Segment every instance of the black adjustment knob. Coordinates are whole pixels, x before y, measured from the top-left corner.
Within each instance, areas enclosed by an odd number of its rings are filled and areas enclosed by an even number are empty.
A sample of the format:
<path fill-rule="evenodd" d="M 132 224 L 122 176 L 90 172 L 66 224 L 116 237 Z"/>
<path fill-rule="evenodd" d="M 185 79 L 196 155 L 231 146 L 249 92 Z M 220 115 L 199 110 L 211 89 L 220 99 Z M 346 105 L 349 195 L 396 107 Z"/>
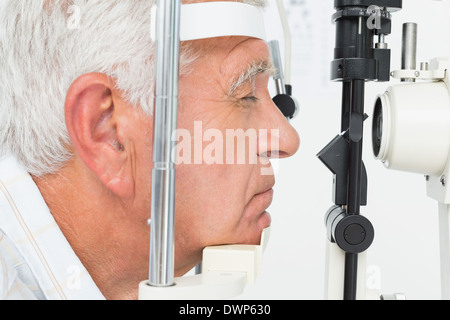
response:
<path fill-rule="evenodd" d="M 364 227 L 357 223 L 353 223 L 353 224 L 348 225 L 346 229 L 344 231 L 344 238 L 347 243 L 351 245 L 357 245 L 362 244 L 366 237 L 366 232 Z"/>
<path fill-rule="evenodd" d="M 374 238 L 374 229 L 370 221 L 362 215 L 348 215 L 340 206 L 333 206 L 327 213 L 326 218 L 327 232 L 330 241 L 334 242 L 344 251 L 350 253 L 360 253 L 366 251 L 372 243 Z"/>

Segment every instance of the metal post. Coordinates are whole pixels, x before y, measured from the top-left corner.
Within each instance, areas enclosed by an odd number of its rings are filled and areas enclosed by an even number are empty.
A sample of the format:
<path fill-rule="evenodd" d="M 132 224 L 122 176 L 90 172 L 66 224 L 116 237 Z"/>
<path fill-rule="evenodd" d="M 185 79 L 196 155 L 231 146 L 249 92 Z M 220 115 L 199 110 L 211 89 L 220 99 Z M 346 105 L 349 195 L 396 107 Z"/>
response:
<path fill-rule="evenodd" d="M 268 45 L 271 53 L 274 66 L 276 70 L 275 75 L 274 73 L 273 78 L 275 81 L 277 94 L 286 94 L 286 88 L 284 80 L 284 74 L 282 66 L 282 61 L 280 53 L 279 43 L 277 40 L 273 40 L 268 43 Z"/>
<path fill-rule="evenodd" d="M 157 6 L 156 45 L 156 59 L 155 64 L 156 70 L 155 93 L 154 130 L 153 159 L 154 163 L 152 179 L 151 218 L 150 253 L 149 280 L 150 286 L 165 287 L 174 285 L 174 226 L 175 204 L 175 162 L 172 158 L 172 152 L 177 144 L 171 139 L 173 131 L 177 129 L 178 106 L 179 52 L 180 44 L 180 26 L 181 0 L 158 0 Z"/>
<path fill-rule="evenodd" d="M 445 203 L 439 203 L 439 227 L 440 249 L 440 255 L 441 277 L 441 291 L 443 300 L 450 300 L 450 205 Z"/>
<path fill-rule="evenodd" d="M 402 70 L 416 70 L 416 63 L 417 57 L 416 59 L 417 49 L 417 23 L 403 23 L 402 47 Z M 401 82 L 415 82 L 415 78 L 404 78 Z"/>
<path fill-rule="evenodd" d="M 362 180 L 362 156 L 363 142 L 364 102 L 365 80 L 361 79 L 352 79 L 350 83 L 351 92 L 346 96 L 350 96 L 349 121 L 349 155 L 348 182 L 347 205 L 347 213 L 351 215 L 360 215 Z M 357 295 L 357 287 L 358 255 L 355 253 L 346 253 L 345 262 L 344 300 L 355 300 Z M 366 55 L 364 45 L 364 37 L 368 37 L 363 32 L 364 18 L 359 16 L 358 28 L 358 32 L 356 36 L 356 45 L 355 52 L 357 58 L 362 58 Z"/>

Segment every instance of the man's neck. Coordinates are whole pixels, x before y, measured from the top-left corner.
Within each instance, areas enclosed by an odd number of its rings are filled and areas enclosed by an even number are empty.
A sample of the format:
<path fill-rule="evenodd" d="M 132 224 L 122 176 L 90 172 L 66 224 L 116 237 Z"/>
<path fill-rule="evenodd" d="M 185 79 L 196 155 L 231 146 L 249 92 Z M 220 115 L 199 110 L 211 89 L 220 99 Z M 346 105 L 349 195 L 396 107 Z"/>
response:
<path fill-rule="evenodd" d="M 34 179 L 54 218 L 76 254 L 87 270 L 105 298 L 113 300 L 126 299 L 137 299 L 138 284 L 147 277 L 148 249 L 145 245 L 147 241 L 141 242 L 138 233 L 149 232 L 148 227 L 144 228 L 128 224 L 129 213 L 115 196 L 103 188 L 99 181 L 79 164 L 72 163 L 57 174 Z M 141 243 L 145 246 L 139 249 Z"/>

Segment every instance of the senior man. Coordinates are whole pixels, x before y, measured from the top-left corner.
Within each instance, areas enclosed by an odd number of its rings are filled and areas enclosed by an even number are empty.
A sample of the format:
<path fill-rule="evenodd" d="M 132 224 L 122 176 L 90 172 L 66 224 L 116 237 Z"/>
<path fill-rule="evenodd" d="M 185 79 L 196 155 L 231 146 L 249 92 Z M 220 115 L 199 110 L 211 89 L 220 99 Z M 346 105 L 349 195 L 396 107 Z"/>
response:
<path fill-rule="evenodd" d="M 150 35 L 150 12 L 156 1 L 144 0 L 32 0 L 2 0 L 0 7 L 0 298 L 8 299 L 136 299 L 140 282 L 148 277 L 149 235 L 152 165 L 154 68 L 152 55 L 154 47 Z M 178 163 L 177 170 L 175 232 L 175 276 L 182 276 L 200 262 L 203 247 L 224 244 L 258 244 L 263 229 L 270 225 L 270 216 L 266 211 L 272 201 L 274 176 L 262 173 L 271 157 L 289 157 L 299 148 L 299 136 L 272 101 L 268 91 L 271 63 L 267 43 L 256 38 L 231 36 L 182 43 L 181 58 L 179 128 L 194 135 L 199 130 L 225 134 L 229 129 L 259 132 L 255 152 L 257 162 L 197 161 Z M 224 154 L 237 151 L 224 146 Z M 255 0 L 246 2 L 256 5 L 263 5 Z"/>

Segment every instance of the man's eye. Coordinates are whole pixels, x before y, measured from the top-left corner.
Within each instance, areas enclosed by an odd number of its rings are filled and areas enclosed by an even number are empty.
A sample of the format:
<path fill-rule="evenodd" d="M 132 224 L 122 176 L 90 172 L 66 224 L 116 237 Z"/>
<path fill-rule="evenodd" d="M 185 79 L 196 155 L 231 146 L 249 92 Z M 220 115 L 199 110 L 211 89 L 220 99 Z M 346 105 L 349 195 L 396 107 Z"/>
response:
<path fill-rule="evenodd" d="M 260 100 L 257 97 L 253 96 L 249 96 L 242 98 L 242 100 L 252 102 L 257 102 Z"/>

